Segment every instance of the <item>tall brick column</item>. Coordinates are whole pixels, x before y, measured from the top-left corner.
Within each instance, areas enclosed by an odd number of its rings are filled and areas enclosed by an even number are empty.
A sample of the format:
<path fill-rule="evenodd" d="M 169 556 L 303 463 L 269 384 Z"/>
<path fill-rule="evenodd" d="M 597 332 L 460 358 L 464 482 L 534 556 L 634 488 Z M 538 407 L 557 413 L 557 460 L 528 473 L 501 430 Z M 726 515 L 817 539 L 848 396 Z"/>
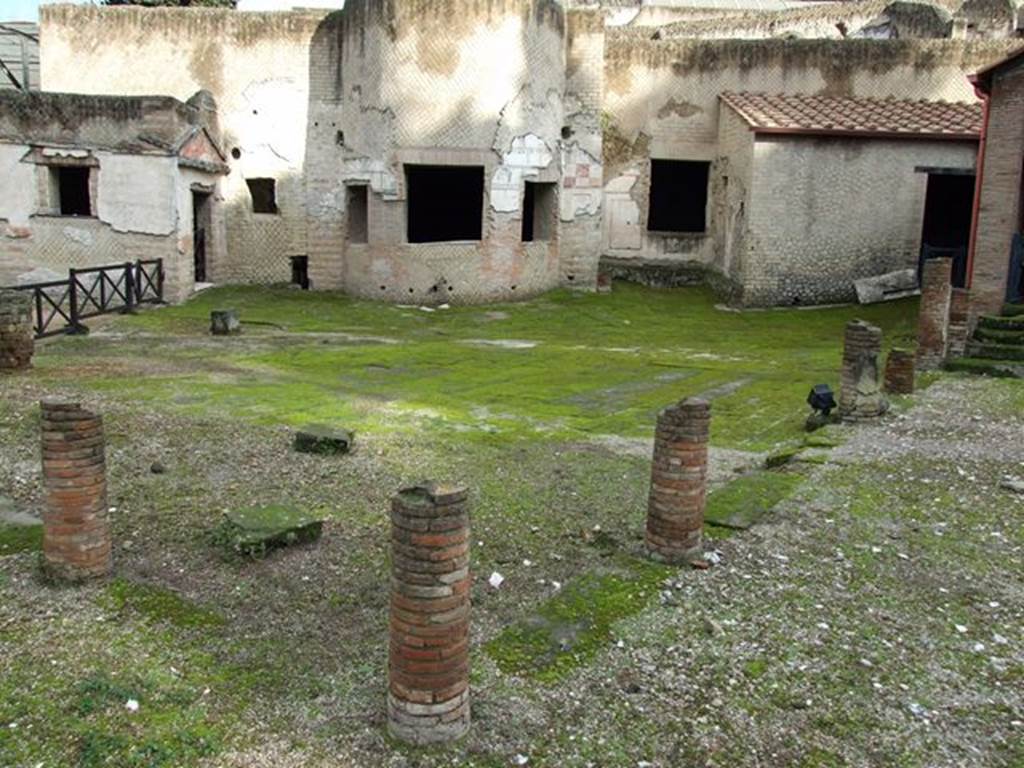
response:
<path fill-rule="evenodd" d="M 886 362 L 884 377 L 884 391 L 891 394 L 910 394 L 914 393 L 915 375 L 915 362 L 914 355 L 910 350 L 895 348 L 889 352 Z"/>
<path fill-rule="evenodd" d="M 861 320 L 855 320 L 848 323 L 845 330 L 840 386 L 839 409 L 840 416 L 846 420 L 854 420 L 877 417 L 887 410 L 888 404 L 881 391 L 879 358 L 882 341 L 882 332 L 879 328 Z"/>
<path fill-rule="evenodd" d="M 21 370 L 29 367 L 34 353 L 34 333 L 32 321 L 32 294 L 24 291 L 0 290 L 0 372 Z"/>
<path fill-rule="evenodd" d="M 706 495 L 708 442 L 710 422 L 710 402 L 697 398 L 688 398 L 661 411 L 657 421 L 646 529 L 646 547 L 652 558 L 673 563 L 682 562 L 700 553 Z"/>
<path fill-rule="evenodd" d="M 470 725 L 469 681 L 469 618 L 470 612 L 469 525 L 467 491 L 461 487 L 445 487 L 430 483 L 401 490 L 392 500 L 392 586 L 390 620 L 388 727 L 392 736 L 417 745 L 451 741 L 465 735 Z"/>
<path fill-rule="evenodd" d="M 952 259 L 947 257 L 925 260 L 922 271 L 922 282 L 918 322 L 918 334 L 917 367 L 923 370 L 941 367 L 946 358 L 948 349 L 948 328 L 952 290 L 951 281 Z"/>
<path fill-rule="evenodd" d="M 111 571 L 111 537 L 107 514 L 105 454 L 105 442 L 101 417 L 83 409 L 78 403 L 45 400 L 41 403 L 42 415 L 42 458 L 46 495 L 43 542 L 43 568 L 48 575 L 57 580 L 75 582 L 103 576 Z"/>

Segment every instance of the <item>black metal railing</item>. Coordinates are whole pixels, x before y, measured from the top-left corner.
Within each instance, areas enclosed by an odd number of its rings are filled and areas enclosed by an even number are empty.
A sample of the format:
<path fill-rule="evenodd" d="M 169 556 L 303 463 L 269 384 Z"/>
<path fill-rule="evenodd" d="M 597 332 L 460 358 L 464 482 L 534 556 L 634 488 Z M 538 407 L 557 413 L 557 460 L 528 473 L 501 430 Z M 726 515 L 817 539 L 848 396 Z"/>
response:
<path fill-rule="evenodd" d="M 70 269 L 67 279 L 11 287 L 15 290 L 31 291 L 33 295 L 34 332 L 37 339 L 62 333 L 87 333 L 82 320 L 113 312 L 129 313 L 138 305 L 162 303 L 164 291 L 164 271 L 162 258 L 83 269 Z"/>

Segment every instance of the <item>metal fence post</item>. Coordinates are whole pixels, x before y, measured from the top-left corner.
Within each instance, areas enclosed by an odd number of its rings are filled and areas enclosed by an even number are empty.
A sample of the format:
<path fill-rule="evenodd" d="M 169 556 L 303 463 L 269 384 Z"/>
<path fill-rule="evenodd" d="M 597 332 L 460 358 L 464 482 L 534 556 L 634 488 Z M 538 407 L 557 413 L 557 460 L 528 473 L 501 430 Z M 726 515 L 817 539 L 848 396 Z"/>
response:
<path fill-rule="evenodd" d="M 80 324 L 79 321 L 79 312 L 77 288 L 77 277 L 75 268 L 69 268 L 69 300 L 70 320 L 69 333 L 78 333 Z"/>
<path fill-rule="evenodd" d="M 125 262 L 124 266 L 125 280 L 125 306 L 123 310 L 124 315 L 133 313 L 135 304 L 135 289 L 136 291 L 135 281 L 133 278 L 133 266 L 131 262 Z"/>

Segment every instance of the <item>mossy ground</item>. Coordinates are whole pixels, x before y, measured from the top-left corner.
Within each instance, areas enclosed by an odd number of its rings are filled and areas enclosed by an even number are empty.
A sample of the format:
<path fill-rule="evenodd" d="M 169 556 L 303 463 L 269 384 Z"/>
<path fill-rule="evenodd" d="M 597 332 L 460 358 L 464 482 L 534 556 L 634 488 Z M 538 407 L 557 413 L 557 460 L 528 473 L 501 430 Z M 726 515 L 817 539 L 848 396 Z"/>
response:
<path fill-rule="evenodd" d="M 803 445 L 804 397 L 814 382 L 836 383 L 843 324 L 858 315 L 884 326 L 887 344 L 905 344 L 917 310 L 913 301 L 874 307 L 740 313 L 720 311 L 703 290 L 653 291 L 619 285 L 609 297 L 555 293 L 523 304 L 426 311 L 285 290 L 227 289 L 202 294 L 188 304 L 103 323 L 92 337 L 55 340 L 39 347 L 34 372 L 0 382 L 0 482 L 29 507 L 39 504 L 37 400 L 46 393 L 73 394 L 105 413 L 116 580 L 76 590 L 51 588 L 36 580 L 34 552 L 0 555 L 0 765 L 213 767 L 377 765 L 508 765 L 519 752 L 534 766 L 787 766 L 1020 764 L 1008 722 L 1020 716 L 1018 645 L 991 669 L 965 650 L 952 623 L 986 616 L 1003 635 L 1015 620 L 1009 612 L 983 613 L 988 601 L 1009 605 L 1020 586 L 1020 509 L 1007 501 L 1000 509 L 1002 540 L 991 537 L 994 497 L 938 492 L 936 476 L 962 481 L 954 464 L 926 453 L 912 474 L 890 459 L 849 466 L 788 465 L 780 471 L 741 477 L 712 494 L 713 505 L 777 504 L 761 526 L 714 541 L 725 561 L 708 572 L 669 569 L 638 559 L 651 464 L 643 451 L 622 451 L 607 436 L 643 444 L 660 406 L 694 393 L 714 397 L 714 447 L 764 451 Z M 452 751 L 411 751 L 386 739 L 383 727 L 388 588 L 388 499 L 396 489 L 427 477 L 465 482 L 472 493 L 474 730 Z M 245 563 L 218 557 L 209 537 L 226 510 L 273 504 L 323 511 L 328 518 L 321 541 Z M 360 439 L 349 456 L 316 457 L 292 451 L 293 428 L 311 421 L 355 429 Z M 979 382 L 978 424 L 1017 419 L 1024 397 L 1018 381 Z M 207 336 L 209 309 L 229 305 L 253 322 L 239 338 Z M 968 585 L 973 591 L 937 612 L 935 585 Z M 932 731 L 907 711 L 909 697 L 939 713 Z M 829 428 L 814 449 L 828 450 L 858 431 Z M 937 536 L 929 526 L 963 515 L 956 536 Z M 486 585 L 492 570 L 506 577 L 500 590 Z M 967 380 L 936 373 L 938 388 Z"/>

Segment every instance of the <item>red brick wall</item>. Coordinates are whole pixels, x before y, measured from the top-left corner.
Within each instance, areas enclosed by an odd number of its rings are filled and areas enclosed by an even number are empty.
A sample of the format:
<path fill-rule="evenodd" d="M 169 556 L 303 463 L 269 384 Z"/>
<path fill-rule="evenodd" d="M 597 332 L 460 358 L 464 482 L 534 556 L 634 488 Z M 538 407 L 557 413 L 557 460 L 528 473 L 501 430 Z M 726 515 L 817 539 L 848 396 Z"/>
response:
<path fill-rule="evenodd" d="M 941 366 L 946 358 L 948 350 L 948 325 L 952 293 L 951 278 L 952 260 L 948 258 L 928 259 L 923 265 L 921 295 L 919 307 L 918 330 L 917 366 L 922 369 L 936 368 Z"/>

